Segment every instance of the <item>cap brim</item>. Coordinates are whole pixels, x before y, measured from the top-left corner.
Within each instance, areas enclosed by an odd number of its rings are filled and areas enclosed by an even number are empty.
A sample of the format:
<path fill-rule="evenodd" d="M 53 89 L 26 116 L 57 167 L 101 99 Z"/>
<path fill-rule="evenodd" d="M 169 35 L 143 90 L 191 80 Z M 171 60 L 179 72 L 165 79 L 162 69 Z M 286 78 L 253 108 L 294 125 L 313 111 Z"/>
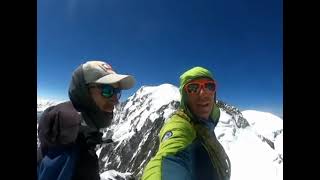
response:
<path fill-rule="evenodd" d="M 101 78 L 94 82 L 101 84 L 113 84 L 119 82 L 120 84 L 120 88 L 123 89 L 129 89 L 134 86 L 135 82 L 135 78 L 134 80 L 133 76 L 129 75 L 114 74 L 110 74 Z"/>

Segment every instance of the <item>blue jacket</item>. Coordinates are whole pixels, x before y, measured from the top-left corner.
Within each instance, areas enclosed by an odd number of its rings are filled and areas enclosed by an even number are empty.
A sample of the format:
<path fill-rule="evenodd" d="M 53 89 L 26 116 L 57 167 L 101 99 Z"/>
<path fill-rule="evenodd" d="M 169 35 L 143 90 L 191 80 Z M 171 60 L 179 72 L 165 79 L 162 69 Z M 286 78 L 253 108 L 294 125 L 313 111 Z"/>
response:
<path fill-rule="evenodd" d="M 38 180 L 71 180 L 72 178 L 78 154 L 78 148 L 75 144 L 74 146 L 68 147 L 50 148 L 46 153 L 45 151 L 45 155 L 40 162 L 37 169 L 38 171 Z"/>

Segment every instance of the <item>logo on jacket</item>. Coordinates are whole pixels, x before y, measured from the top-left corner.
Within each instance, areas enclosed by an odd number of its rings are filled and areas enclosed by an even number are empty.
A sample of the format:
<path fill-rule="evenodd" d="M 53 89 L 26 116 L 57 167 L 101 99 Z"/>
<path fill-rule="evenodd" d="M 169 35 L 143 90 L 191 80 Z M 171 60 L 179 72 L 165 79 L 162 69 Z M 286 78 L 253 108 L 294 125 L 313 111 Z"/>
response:
<path fill-rule="evenodd" d="M 167 131 L 169 132 L 166 132 L 162 139 L 162 142 L 168 139 L 173 135 L 172 131 Z"/>

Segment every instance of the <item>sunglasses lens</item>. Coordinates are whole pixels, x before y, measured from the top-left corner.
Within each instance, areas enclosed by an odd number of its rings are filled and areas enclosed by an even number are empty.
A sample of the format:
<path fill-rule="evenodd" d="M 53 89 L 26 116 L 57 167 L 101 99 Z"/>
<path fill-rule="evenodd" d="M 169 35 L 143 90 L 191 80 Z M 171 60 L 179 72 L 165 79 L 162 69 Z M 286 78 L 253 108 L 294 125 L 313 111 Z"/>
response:
<path fill-rule="evenodd" d="M 216 89 L 216 85 L 214 81 L 200 80 L 199 81 L 195 81 L 190 83 L 186 85 L 185 89 L 188 94 L 196 94 L 200 92 L 200 88 L 201 89 L 208 93 L 209 92 L 214 92 Z"/>
<path fill-rule="evenodd" d="M 111 86 L 109 85 L 106 85 L 102 86 L 102 95 L 106 97 L 111 97 L 113 94 L 113 89 L 115 89 Z"/>
<path fill-rule="evenodd" d="M 199 88 L 199 84 L 192 83 L 188 85 L 187 88 L 188 93 L 197 93 L 197 92 Z"/>
<path fill-rule="evenodd" d="M 102 87 L 102 95 L 108 98 L 112 97 L 115 93 L 116 95 L 116 96 L 119 100 L 121 96 L 121 89 L 112 87 L 111 85 L 105 85 L 103 86 Z"/>
<path fill-rule="evenodd" d="M 210 91 L 215 91 L 215 84 L 213 83 L 206 83 L 205 86 L 206 89 Z"/>

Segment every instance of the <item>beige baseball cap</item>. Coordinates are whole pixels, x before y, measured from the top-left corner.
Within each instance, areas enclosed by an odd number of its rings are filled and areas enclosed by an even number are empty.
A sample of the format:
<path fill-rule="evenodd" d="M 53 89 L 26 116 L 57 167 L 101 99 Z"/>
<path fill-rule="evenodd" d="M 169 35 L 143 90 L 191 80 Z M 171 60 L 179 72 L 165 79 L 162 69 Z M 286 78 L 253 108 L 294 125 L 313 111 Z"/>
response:
<path fill-rule="evenodd" d="M 88 83 L 107 84 L 111 84 L 119 82 L 121 90 L 122 89 L 129 89 L 134 86 L 135 82 L 135 81 L 134 77 L 130 75 L 126 75 L 118 74 L 114 71 L 110 65 L 102 61 L 87 61 L 87 62 L 83 64 L 82 68 L 84 76 L 85 82 Z"/>

